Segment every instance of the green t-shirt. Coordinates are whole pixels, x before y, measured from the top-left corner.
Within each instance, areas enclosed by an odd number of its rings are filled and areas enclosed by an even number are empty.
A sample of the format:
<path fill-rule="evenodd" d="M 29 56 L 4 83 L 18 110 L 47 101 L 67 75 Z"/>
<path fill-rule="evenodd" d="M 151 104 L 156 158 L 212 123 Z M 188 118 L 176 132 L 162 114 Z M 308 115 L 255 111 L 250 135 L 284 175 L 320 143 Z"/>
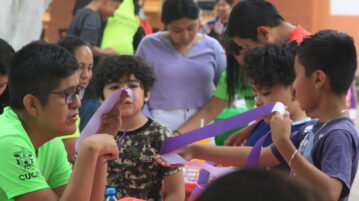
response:
<path fill-rule="evenodd" d="M 114 16 L 109 18 L 105 27 L 101 44 L 101 48 L 112 48 L 118 53 L 122 55 L 133 55 L 134 53 L 133 42 L 133 38 L 139 26 L 139 22 L 136 17 L 134 13 L 135 8 L 134 5 L 133 0 L 124 0 L 120 5 L 115 12 Z"/>
<path fill-rule="evenodd" d="M 240 82 L 240 86 L 237 86 L 236 89 L 236 94 L 239 94 L 244 100 L 248 109 L 250 109 L 254 108 L 254 93 L 252 87 L 252 85 L 248 82 L 244 80 L 241 80 Z M 225 70 L 222 75 L 219 83 L 214 93 L 214 97 L 215 96 L 222 99 L 228 100 L 229 98 L 227 91 L 227 83 L 226 81 L 227 73 Z"/>
<path fill-rule="evenodd" d="M 50 188 L 56 188 L 67 184 L 71 174 L 71 167 L 67 159 L 67 154 L 63 143 L 60 138 L 56 138 L 49 141 L 44 144 L 35 151 L 32 142 L 24 129 L 16 113 L 8 107 L 6 107 L 2 115 L 0 115 L 0 151 L 1 155 L 0 176 L 0 200 L 3 201 L 13 200 L 14 197 L 41 189 Z"/>

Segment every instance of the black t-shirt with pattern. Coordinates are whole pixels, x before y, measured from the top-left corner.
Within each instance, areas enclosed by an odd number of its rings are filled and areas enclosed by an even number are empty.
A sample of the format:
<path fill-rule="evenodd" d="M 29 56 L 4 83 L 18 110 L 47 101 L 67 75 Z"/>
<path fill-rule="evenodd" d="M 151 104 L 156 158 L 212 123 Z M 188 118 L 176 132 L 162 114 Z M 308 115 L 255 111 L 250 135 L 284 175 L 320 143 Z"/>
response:
<path fill-rule="evenodd" d="M 181 169 L 177 167 L 164 167 L 155 162 L 155 157 L 158 153 L 162 144 L 165 139 L 171 137 L 171 134 L 169 130 L 153 120 L 149 119 L 145 125 L 131 132 L 127 132 L 124 142 L 119 147 L 119 159 L 108 162 L 108 168 L 107 187 L 114 187 L 117 191 L 117 198 L 119 199 L 125 197 L 134 197 L 146 200 L 161 201 L 162 199 L 161 191 L 164 177 L 173 173 L 177 172 Z M 117 140 L 122 136 L 122 132 L 119 132 L 115 138 Z"/>

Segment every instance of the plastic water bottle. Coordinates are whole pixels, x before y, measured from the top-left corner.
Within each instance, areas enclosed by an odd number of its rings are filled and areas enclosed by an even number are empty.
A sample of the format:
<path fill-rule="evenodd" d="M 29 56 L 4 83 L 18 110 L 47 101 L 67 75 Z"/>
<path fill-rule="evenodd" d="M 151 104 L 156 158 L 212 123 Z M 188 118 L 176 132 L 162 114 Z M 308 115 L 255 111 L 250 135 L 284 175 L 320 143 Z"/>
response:
<path fill-rule="evenodd" d="M 118 199 L 116 197 L 116 189 L 114 188 L 106 188 L 106 196 L 105 201 L 118 201 Z"/>

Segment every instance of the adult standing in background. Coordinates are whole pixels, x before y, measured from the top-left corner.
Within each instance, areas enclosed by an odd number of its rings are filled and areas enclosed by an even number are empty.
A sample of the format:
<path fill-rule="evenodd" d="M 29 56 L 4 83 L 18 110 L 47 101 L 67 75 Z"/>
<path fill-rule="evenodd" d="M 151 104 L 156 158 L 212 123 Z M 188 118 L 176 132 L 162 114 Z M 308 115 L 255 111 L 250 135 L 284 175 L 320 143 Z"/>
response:
<path fill-rule="evenodd" d="M 213 84 L 218 84 L 221 74 L 225 70 L 226 64 L 225 53 L 218 41 L 203 34 L 198 33 L 199 25 L 199 9 L 193 0 L 168 0 L 163 3 L 161 20 L 166 26 L 168 31 L 159 32 L 145 37 L 141 42 L 135 55 L 142 57 L 153 69 L 157 80 L 154 85 L 148 106 L 153 119 L 173 130 L 177 129 L 199 109 L 205 105 L 213 93 Z"/>
<path fill-rule="evenodd" d="M 216 0 L 215 8 L 216 10 L 216 16 L 207 20 L 204 25 L 204 26 L 201 31 L 206 34 L 217 39 L 217 40 L 221 40 L 221 37 L 224 33 L 227 27 L 228 22 L 231 10 L 233 4 L 233 0 Z"/>

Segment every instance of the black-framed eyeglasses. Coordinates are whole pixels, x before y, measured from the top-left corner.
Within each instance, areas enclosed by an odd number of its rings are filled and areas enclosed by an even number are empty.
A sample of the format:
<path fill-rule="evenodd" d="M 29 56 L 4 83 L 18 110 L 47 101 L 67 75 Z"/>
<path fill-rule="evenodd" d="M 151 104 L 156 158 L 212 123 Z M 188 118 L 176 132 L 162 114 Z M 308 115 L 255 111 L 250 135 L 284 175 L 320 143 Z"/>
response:
<path fill-rule="evenodd" d="M 84 94 L 85 90 L 86 89 L 82 87 L 78 87 L 74 90 L 66 90 L 62 92 L 49 92 L 49 94 L 58 94 L 63 95 L 65 99 L 65 103 L 68 104 L 72 104 L 77 96 L 81 99 L 79 100 L 81 100 Z"/>

